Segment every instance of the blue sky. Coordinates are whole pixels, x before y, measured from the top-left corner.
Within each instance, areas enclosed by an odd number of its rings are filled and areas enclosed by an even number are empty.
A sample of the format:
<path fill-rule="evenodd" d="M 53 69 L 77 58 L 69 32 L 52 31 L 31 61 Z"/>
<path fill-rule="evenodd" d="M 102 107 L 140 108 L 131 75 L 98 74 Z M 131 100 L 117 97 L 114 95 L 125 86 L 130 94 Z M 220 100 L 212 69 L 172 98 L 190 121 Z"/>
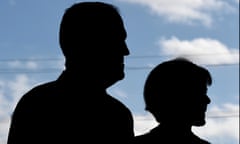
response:
<path fill-rule="evenodd" d="M 135 122 L 135 131 L 137 135 L 146 132 L 156 125 L 156 123 L 151 115 L 144 110 L 144 102 L 142 98 L 143 85 L 147 75 L 154 66 L 159 63 L 174 57 L 183 55 L 192 60 L 196 63 L 205 67 L 210 71 L 213 77 L 213 84 L 209 89 L 209 95 L 212 101 L 208 108 L 207 117 L 207 123 L 204 127 L 192 129 L 200 136 L 207 139 L 213 143 L 220 144 L 239 144 L 239 30 L 239 0 L 127 0 L 104 0 L 118 7 L 123 18 L 128 35 L 127 42 L 131 54 L 126 59 L 126 76 L 124 80 L 120 81 L 108 89 L 109 93 L 124 103 L 132 111 Z M 1 21 L 0 28 L 0 131 L 0 143 L 5 144 L 10 120 L 10 116 L 17 102 L 22 95 L 33 87 L 37 85 L 48 81 L 55 80 L 64 68 L 64 58 L 61 53 L 58 41 L 58 31 L 61 18 L 65 9 L 77 0 L 43 0 L 39 1 L 21 0 L 0 0 L 0 17 Z"/>

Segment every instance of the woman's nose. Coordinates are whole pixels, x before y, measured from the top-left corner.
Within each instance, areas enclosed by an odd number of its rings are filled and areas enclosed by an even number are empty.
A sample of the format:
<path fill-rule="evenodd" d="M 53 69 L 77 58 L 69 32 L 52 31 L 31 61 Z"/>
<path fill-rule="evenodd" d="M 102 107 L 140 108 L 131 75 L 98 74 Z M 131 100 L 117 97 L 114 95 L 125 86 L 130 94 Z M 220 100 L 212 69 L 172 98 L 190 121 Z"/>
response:
<path fill-rule="evenodd" d="M 205 98 L 205 102 L 208 104 L 212 103 L 211 102 L 211 100 L 206 94 Z"/>

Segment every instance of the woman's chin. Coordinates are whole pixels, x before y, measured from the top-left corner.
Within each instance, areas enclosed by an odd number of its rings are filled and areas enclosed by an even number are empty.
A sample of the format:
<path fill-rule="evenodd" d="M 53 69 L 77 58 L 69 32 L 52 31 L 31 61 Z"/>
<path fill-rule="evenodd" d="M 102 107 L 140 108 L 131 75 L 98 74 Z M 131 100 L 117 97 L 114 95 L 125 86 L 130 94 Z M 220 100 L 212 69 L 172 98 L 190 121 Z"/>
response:
<path fill-rule="evenodd" d="M 193 122 L 193 126 L 197 126 L 198 127 L 203 126 L 207 123 L 206 122 L 203 118 L 203 120 L 200 120 Z"/>

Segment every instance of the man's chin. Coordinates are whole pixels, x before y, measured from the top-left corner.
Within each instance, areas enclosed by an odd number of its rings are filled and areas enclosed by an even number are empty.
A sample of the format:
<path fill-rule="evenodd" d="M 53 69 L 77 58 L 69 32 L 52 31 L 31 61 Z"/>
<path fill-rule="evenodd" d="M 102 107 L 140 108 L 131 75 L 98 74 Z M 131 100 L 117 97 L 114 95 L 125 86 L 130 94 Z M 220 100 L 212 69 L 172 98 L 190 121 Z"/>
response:
<path fill-rule="evenodd" d="M 125 75 L 126 74 L 122 71 L 115 71 L 117 72 L 111 72 L 116 74 L 114 75 L 112 75 L 112 77 L 113 79 L 120 80 L 124 79 Z"/>
<path fill-rule="evenodd" d="M 119 82 L 117 81 L 123 80 L 125 76 L 124 77 L 124 73 L 123 75 L 118 75 L 118 77 L 115 77 L 115 82 L 113 83 Z"/>
<path fill-rule="evenodd" d="M 125 78 L 125 74 L 123 73 L 119 75 L 119 80 L 123 80 Z"/>
<path fill-rule="evenodd" d="M 106 83 L 106 87 L 108 87 L 114 84 L 119 81 L 124 79 L 125 75 L 124 73 L 120 73 L 122 74 L 114 75 L 114 76 L 110 78 L 111 77 L 106 78 L 109 80 L 105 81 Z"/>

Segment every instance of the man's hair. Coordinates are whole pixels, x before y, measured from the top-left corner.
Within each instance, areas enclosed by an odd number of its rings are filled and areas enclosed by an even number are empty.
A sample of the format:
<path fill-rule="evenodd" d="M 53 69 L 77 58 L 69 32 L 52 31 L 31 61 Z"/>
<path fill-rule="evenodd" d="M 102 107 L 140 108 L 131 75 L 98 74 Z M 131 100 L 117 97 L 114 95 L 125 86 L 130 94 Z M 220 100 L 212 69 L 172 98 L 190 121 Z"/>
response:
<path fill-rule="evenodd" d="M 101 34 L 104 33 L 104 28 L 108 28 L 108 25 L 109 21 L 116 21 L 120 19 L 121 21 L 121 18 L 117 8 L 113 5 L 101 2 L 81 2 L 73 5 L 67 9 L 66 10 L 62 18 L 61 24 L 60 25 L 59 38 L 60 44 L 63 54 L 67 57 L 70 55 L 74 54 L 77 46 L 79 47 L 79 43 L 84 45 L 88 44 L 89 45 L 94 43 L 93 40 L 97 40 L 98 37 L 101 37 Z M 84 53 L 84 49 L 80 50 Z"/>

